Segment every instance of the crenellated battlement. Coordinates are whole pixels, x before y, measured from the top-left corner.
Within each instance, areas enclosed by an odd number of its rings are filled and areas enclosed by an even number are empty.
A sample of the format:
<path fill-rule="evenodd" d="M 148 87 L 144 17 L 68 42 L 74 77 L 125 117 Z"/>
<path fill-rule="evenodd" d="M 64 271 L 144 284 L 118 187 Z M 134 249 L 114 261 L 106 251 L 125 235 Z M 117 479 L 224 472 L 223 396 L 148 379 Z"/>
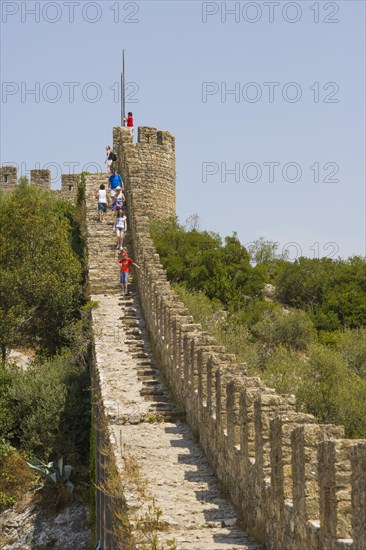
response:
<path fill-rule="evenodd" d="M 50 170 L 45 170 L 35 169 L 30 171 L 30 185 L 47 191 L 51 191 L 58 194 L 63 198 L 71 202 L 75 202 L 77 195 L 78 187 L 81 180 L 81 174 L 62 174 L 61 179 L 61 190 L 51 190 L 51 174 Z M 18 184 L 18 170 L 16 166 L 0 166 L 0 190 L 7 191 L 11 191 L 15 189 Z"/>
<path fill-rule="evenodd" d="M 79 186 L 81 182 L 81 174 L 62 174 L 61 179 L 61 188 L 60 193 L 62 197 L 75 202 L 77 195 Z"/>
<path fill-rule="evenodd" d="M 147 145 L 151 146 L 156 145 L 160 145 L 164 147 L 173 151 L 175 150 L 175 138 L 169 132 L 165 131 L 160 131 L 155 128 L 147 127 L 138 127 L 138 146 Z"/>
<path fill-rule="evenodd" d="M 51 171 L 47 169 L 35 169 L 30 171 L 31 176 L 30 177 L 30 184 L 36 187 L 43 188 L 41 189 L 47 190 L 51 190 Z"/>
<path fill-rule="evenodd" d="M 124 176 L 129 207 L 129 220 L 133 241 L 133 257 L 142 269 L 137 275 L 139 291 L 145 317 L 154 345 L 155 354 L 177 400 L 184 409 L 190 425 L 199 435 L 200 441 L 220 481 L 223 491 L 229 495 L 239 514 L 244 528 L 266 547 L 276 550 L 366 550 L 366 440 L 345 440 L 343 427 L 318 424 L 313 416 L 296 412 L 294 396 L 280 396 L 273 389 L 265 387 L 260 379 L 248 377 L 245 365 L 236 363 L 235 356 L 227 354 L 192 318 L 171 288 L 149 233 L 149 220 L 153 217 L 163 218 L 175 214 L 175 175 L 174 138 L 167 132 L 160 132 L 153 128 L 139 128 L 138 143 L 134 145 L 127 129 L 114 128 L 114 149 L 117 153 L 120 171 Z"/>
<path fill-rule="evenodd" d="M 5 190 L 12 190 L 18 183 L 18 178 L 17 167 L 13 166 L 0 166 L 0 189 Z"/>

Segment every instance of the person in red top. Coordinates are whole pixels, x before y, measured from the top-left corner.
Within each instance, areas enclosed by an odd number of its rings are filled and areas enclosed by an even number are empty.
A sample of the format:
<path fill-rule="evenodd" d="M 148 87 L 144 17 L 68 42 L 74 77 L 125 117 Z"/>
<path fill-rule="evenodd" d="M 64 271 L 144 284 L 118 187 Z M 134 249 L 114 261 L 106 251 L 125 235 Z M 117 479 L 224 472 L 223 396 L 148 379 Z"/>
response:
<path fill-rule="evenodd" d="M 130 270 L 130 266 L 133 265 L 139 269 L 141 268 L 130 258 L 128 256 L 127 252 L 122 252 L 122 258 L 118 261 L 121 265 L 120 272 L 120 281 L 122 290 L 125 295 L 129 294 L 127 288 L 128 284 L 128 278 Z"/>
<path fill-rule="evenodd" d="M 133 135 L 134 125 L 133 114 L 132 112 L 128 112 L 128 114 L 127 118 L 122 119 L 126 122 L 127 122 L 127 126 L 130 130 L 131 134 L 132 137 Z"/>

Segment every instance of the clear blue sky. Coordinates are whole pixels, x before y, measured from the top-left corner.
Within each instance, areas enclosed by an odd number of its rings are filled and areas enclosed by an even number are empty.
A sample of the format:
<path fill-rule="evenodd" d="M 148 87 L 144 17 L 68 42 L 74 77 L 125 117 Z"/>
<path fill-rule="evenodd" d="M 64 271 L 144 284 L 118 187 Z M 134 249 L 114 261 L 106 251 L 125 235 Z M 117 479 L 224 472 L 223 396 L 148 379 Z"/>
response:
<path fill-rule="evenodd" d="M 92 162 L 104 168 L 104 146 L 112 141 L 112 127 L 119 124 L 120 109 L 115 93 L 120 76 L 120 55 L 123 47 L 126 52 L 126 80 L 133 83 L 126 92 L 137 102 L 126 104 L 134 112 L 136 125 L 149 125 L 172 132 L 176 138 L 177 164 L 177 213 L 182 222 L 193 213 L 198 213 L 202 228 L 218 232 L 223 236 L 236 232 L 244 245 L 263 235 L 283 247 L 290 243 L 290 255 L 365 255 L 365 7 L 364 1 L 310 2 L 257 2 L 143 1 L 135 2 L 101 1 L 18 2 L 2 0 L 1 74 L 2 84 L 1 115 L 1 163 L 18 162 L 25 174 L 39 162 L 41 169 L 50 162 L 55 185 L 59 185 L 57 164 L 68 174 L 70 163 L 76 163 L 76 173 Z M 35 96 L 26 92 L 35 89 Z"/>

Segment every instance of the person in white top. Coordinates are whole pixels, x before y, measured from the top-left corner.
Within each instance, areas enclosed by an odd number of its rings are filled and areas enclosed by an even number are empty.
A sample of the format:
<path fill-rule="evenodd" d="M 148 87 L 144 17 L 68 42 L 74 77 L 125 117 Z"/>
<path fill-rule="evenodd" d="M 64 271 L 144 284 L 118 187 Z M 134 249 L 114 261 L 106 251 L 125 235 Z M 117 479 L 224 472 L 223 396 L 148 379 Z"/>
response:
<path fill-rule="evenodd" d="M 116 248 L 122 250 L 123 250 L 123 244 L 125 232 L 127 231 L 127 219 L 122 210 L 118 210 L 116 213 L 116 217 L 115 228 L 117 239 L 117 243 Z"/>
<path fill-rule="evenodd" d="M 105 186 L 104 184 L 101 184 L 99 189 L 96 193 L 96 197 L 98 200 L 98 208 L 99 222 L 103 222 L 105 218 L 105 216 L 107 209 L 107 196 Z"/>

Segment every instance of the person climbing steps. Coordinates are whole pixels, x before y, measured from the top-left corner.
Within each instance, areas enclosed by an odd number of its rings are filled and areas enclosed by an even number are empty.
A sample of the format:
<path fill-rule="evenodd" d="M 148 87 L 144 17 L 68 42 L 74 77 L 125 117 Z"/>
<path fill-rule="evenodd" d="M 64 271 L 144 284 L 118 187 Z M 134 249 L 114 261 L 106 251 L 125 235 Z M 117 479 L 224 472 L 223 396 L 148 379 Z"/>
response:
<path fill-rule="evenodd" d="M 123 248 L 124 237 L 127 230 L 127 218 L 125 214 L 124 214 L 122 210 L 117 210 L 116 215 L 115 229 L 117 240 L 116 248 L 120 250 L 124 249 Z"/>
<path fill-rule="evenodd" d="M 128 281 L 131 264 L 140 270 L 141 269 L 128 255 L 127 251 L 122 252 L 122 258 L 118 261 L 121 265 L 120 270 L 120 282 L 123 294 L 126 295 L 128 294 Z"/>
<path fill-rule="evenodd" d="M 103 222 L 105 220 L 105 216 L 107 211 L 107 196 L 104 184 L 101 184 L 98 191 L 97 191 L 95 196 L 98 200 L 98 210 L 99 222 Z"/>

